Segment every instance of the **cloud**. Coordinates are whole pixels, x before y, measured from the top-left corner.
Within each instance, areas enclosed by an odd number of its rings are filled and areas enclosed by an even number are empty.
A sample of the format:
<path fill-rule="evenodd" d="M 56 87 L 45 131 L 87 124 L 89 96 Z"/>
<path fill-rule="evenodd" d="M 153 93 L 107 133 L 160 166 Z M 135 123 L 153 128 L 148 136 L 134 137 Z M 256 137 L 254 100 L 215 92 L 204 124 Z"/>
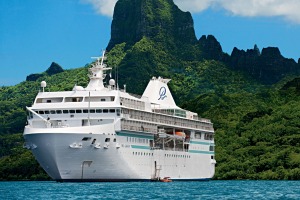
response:
<path fill-rule="evenodd" d="M 289 21 L 300 24 L 300 0 L 174 0 L 180 9 L 194 13 L 198 13 L 210 8 L 215 9 L 221 9 L 225 10 L 231 14 L 236 16 L 253 17 L 281 17 Z M 80 0 L 86 3 L 93 5 L 93 6 L 97 13 L 103 15 L 107 16 L 112 17 L 115 4 L 118 0 Z"/>
<path fill-rule="evenodd" d="M 185 11 L 189 11 L 193 13 L 201 12 L 207 9 L 213 5 L 214 4 L 214 0 L 174 0 L 174 3 L 181 9 Z"/>
<path fill-rule="evenodd" d="M 236 16 L 253 17 L 281 17 L 289 21 L 300 24 L 300 11 L 299 13 L 300 5 L 300 0 L 173 0 L 181 9 L 195 13 L 200 12 L 206 9 L 210 8 L 214 8 L 223 9 Z"/>
<path fill-rule="evenodd" d="M 111 17 L 113 16 L 113 12 L 115 4 L 116 4 L 117 0 L 82 0 L 83 4 L 84 3 L 92 4 L 96 12 L 99 14 Z"/>

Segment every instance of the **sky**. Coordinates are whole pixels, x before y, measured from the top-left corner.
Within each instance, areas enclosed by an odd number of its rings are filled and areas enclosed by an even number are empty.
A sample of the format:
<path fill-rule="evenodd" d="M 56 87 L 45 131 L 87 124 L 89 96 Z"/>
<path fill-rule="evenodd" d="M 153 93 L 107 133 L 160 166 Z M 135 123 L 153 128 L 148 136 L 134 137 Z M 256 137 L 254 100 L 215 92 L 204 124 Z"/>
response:
<path fill-rule="evenodd" d="M 91 62 L 93 57 L 101 55 L 102 50 L 106 48 L 110 38 L 110 30 L 114 6 L 117 0 L 0 0 L 0 86 L 11 86 L 26 80 L 28 74 L 44 72 L 54 61 L 65 69 L 69 69 L 81 67 Z M 246 50 L 253 48 L 256 43 L 260 49 L 267 47 L 278 47 L 284 57 L 293 58 L 297 62 L 300 55 L 300 0 L 177 0 L 173 0 L 181 10 L 191 12 L 193 17 L 196 35 L 198 39 L 203 35 L 213 34 L 221 44 L 224 52 L 231 54 L 233 47 Z"/>

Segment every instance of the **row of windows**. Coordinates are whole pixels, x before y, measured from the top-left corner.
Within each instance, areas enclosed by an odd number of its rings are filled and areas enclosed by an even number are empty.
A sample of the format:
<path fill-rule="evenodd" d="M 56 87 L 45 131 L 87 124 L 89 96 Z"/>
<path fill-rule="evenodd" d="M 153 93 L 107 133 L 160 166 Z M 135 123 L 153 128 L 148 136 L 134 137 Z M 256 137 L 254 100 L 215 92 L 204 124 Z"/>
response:
<path fill-rule="evenodd" d="M 36 101 L 36 103 L 53 103 L 70 102 L 104 102 L 108 101 L 111 102 L 115 100 L 115 98 L 114 96 L 106 97 L 97 97 L 91 96 L 93 97 L 64 97 L 66 98 L 61 97 L 45 98 L 38 98 Z"/>
<path fill-rule="evenodd" d="M 171 157 L 176 158 L 174 157 L 179 158 L 191 158 L 191 156 L 189 155 L 181 155 L 169 154 L 165 154 L 165 157 Z M 143 152 L 133 152 L 133 155 L 142 156 L 153 156 L 153 153 Z"/>
<path fill-rule="evenodd" d="M 127 142 L 134 143 L 141 143 L 148 144 L 149 140 L 149 139 L 138 138 L 132 137 L 127 137 Z"/>
<path fill-rule="evenodd" d="M 195 146 L 190 149 L 197 150 L 204 150 L 206 149 L 203 149 L 207 147 L 199 146 Z M 214 146 L 209 146 L 209 151 L 214 151 L 215 150 Z"/>
<path fill-rule="evenodd" d="M 118 109 L 77 109 L 75 110 L 41 110 L 35 111 L 39 114 L 65 114 L 72 113 L 70 114 L 79 113 L 117 113 L 118 117 L 120 114 L 120 110 Z"/>
<path fill-rule="evenodd" d="M 186 118 L 186 112 L 185 110 L 173 109 L 155 109 L 154 112 L 165 114 L 175 116 L 173 115 Z"/>
<path fill-rule="evenodd" d="M 85 137 L 81 140 L 84 141 L 89 141 L 93 138 L 89 137 Z M 110 138 L 105 138 L 105 142 L 110 142 Z M 94 144 L 96 140 L 97 139 L 93 139 L 92 145 L 93 144 Z M 114 137 L 113 142 L 116 142 L 116 138 L 115 139 Z"/>
<path fill-rule="evenodd" d="M 133 99 L 130 99 L 121 97 L 120 100 L 120 105 L 122 105 L 133 108 L 144 110 L 145 108 L 145 103 L 141 101 L 137 101 Z"/>
<path fill-rule="evenodd" d="M 211 124 L 206 123 L 198 121 L 175 117 L 167 115 L 157 114 L 157 113 L 146 112 L 128 109 L 124 109 L 123 113 L 126 114 L 128 113 L 132 119 L 155 122 L 166 124 L 183 126 L 184 127 L 189 127 L 199 129 L 209 130 L 213 130 L 213 128 Z M 154 110 L 154 112 L 158 111 L 156 110 Z"/>
<path fill-rule="evenodd" d="M 183 158 L 190 158 L 190 155 L 179 155 L 169 154 L 165 154 L 165 157 L 170 157 Z"/>
<path fill-rule="evenodd" d="M 202 139 L 203 138 L 205 140 L 211 140 L 215 139 L 213 138 L 213 134 L 209 133 L 204 133 L 206 134 L 201 133 L 203 134 L 199 133 L 195 133 L 195 138 L 198 139 Z M 204 136 L 201 136 L 202 135 Z"/>
<path fill-rule="evenodd" d="M 153 153 L 139 152 L 133 152 L 133 155 L 140 155 L 143 156 L 141 155 L 148 156 L 153 156 Z"/>
<path fill-rule="evenodd" d="M 110 138 L 106 138 L 105 141 L 106 142 L 110 142 Z M 115 139 L 114 137 L 113 142 L 116 142 L 116 138 Z"/>

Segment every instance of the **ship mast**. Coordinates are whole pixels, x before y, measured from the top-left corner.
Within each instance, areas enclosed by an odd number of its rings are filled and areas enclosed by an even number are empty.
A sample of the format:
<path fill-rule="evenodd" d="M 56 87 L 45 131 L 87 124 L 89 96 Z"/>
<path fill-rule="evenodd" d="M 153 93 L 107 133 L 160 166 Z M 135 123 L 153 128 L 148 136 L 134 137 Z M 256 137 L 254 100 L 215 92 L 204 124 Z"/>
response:
<path fill-rule="evenodd" d="M 86 90 L 100 90 L 104 89 L 104 86 L 103 81 L 106 75 L 104 72 L 104 71 L 109 70 L 112 68 L 108 68 L 104 63 L 105 55 L 105 51 L 103 51 L 102 57 L 93 57 L 91 57 L 95 59 L 96 58 L 98 60 L 94 63 L 93 63 L 91 68 L 89 68 L 89 70 L 90 74 L 88 75 L 90 80 L 90 81 L 87 87 L 86 86 Z"/>

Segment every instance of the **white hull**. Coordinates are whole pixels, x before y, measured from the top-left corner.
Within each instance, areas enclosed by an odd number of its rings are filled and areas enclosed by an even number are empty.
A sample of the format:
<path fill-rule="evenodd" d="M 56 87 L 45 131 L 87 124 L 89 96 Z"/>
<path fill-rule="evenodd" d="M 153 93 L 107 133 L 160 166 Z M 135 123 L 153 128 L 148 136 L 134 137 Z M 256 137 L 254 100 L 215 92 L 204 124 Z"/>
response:
<path fill-rule="evenodd" d="M 125 143 L 121 136 L 110 134 L 98 134 L 95 132 L 105 132 L 100 130 L 102 129 L 107 131 L 113 127 L 105 126 L 86 127 L 55 129 L 50 130 L 55 132 L 50 133 L 48 129 L 25 128 L 24 136 L 27 144 L 40 164 L 44 169 L 54 180 L 61 181 L 126 181 L 149 180 L 155 176 L 164 177 L 170 177 L 174 180 L 207 180 L 213 177 L 214 173 L 214 165 L 209 154 L 184 152 L 168 150 L 155 150 L 142 146 Z M 85 137 L 92 137 L 87 141 L 81 141 Z M 109 142 L 105 142 L 105 138 L 111 138 Z M 95 138 L 97 142 L 91 144 Z M 113 142 L 113 138 L 116 138 L 116 142 Z M 118 141 L 121 141 L 121 145 Z"/>

